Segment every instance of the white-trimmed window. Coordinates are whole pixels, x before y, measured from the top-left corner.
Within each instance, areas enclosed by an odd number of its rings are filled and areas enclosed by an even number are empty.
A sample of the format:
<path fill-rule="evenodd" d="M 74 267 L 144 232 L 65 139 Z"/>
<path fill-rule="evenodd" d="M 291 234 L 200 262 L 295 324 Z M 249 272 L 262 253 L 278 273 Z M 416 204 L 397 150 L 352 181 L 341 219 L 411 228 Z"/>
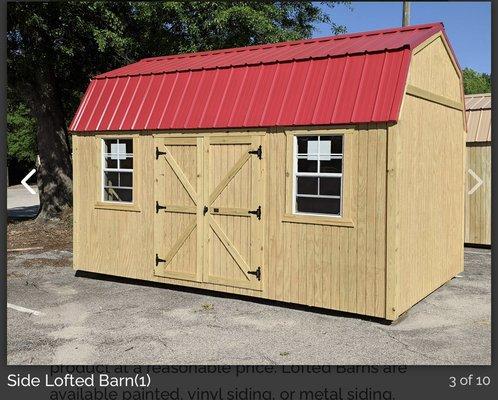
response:
<path fill-rule="evenodd" d="M 103 154 L 102 163 L 103 167 L 102 176 L 102 200 L 106 202 L 133 203 L 133 139 L 102 139 L 102 149 Z"/>
<path fill-rule="evenodd" d="M 294 136 L 294 185 L 293 208 L 295 214 L 308 214 L 332 216 L 341 216 L 342 210 L 343 145 L 343 135 L 319 135 L 317 136 Z"/>

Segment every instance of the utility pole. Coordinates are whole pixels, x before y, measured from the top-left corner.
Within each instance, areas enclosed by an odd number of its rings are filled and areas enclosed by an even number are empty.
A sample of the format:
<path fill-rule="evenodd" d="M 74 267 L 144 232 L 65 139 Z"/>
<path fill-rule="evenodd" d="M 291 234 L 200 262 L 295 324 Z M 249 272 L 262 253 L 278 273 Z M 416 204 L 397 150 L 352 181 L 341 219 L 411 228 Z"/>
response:
<path fill-rule="evenodd" d="M 403 1 L 403 11 L 402 26 L 408 26 L 410 23 L 410 2 L 408 1 Z"/>

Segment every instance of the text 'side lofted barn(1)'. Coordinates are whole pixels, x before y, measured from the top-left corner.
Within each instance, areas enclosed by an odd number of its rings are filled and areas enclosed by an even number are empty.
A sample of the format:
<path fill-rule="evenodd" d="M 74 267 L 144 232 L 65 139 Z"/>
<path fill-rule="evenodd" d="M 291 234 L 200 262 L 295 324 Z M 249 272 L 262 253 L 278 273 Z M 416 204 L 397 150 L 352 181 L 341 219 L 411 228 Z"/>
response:
<path fill-rule="evenodd" d="M 460 70 L 441 23 L 430 24 L 299 41 L 145 59 L 93 78 L 69 128 L 73 135 L 74 177 L 74 269 L 290 302 L 393 320 L 420 300 L 463 270 L 465 114 Z"/>

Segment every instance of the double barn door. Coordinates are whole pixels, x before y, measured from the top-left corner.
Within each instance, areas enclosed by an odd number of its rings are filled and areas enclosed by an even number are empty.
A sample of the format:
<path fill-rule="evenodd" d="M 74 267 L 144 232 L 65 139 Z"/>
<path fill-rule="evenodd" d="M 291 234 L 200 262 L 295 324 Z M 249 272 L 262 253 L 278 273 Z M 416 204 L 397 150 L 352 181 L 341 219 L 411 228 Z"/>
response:
<path fill-rule="evenodd" d="M 263 259 L 263 191 L 264 185 L 262 159 L 261 136 L 205 136 L 195 137 L 155 137 L 155 212 L 154 217 L 155 275 L 170 278 L 226 285 L 234 287 L 261 290 Z"/>

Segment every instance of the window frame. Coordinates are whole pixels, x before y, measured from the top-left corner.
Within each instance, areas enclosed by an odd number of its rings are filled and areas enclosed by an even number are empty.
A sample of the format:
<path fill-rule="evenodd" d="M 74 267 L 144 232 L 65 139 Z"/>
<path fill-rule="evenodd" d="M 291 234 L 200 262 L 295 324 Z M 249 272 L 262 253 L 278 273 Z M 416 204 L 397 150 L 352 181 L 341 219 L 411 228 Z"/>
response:
<path fill-rule="evenodd" d="M 350 227 L 354 227 L 354 223 L 351 217 L 351 206 L 352 200 L 351 185 L 352 181 L 351 170 L 351 142 L 355 128 L 351 126 L 343 126 L 345 127 L 323 128 L 311 127 L 305 130 L 286 130 L 286 164 L 285 173 L 286 177 L 285 196 L 286 200 L 285 211 L 281 221 L 288 222 Z M 340 214 L 330 214 L 301 212 L 296 210 L 297 184 L 297 178 L 301 173 L 297 173 L 297 162 L 298 158 L 297 147 L 297 136 L 342 136 L 342 169 L 341 174 L 333 173 L 325 173 L 329 176 L 341 176 Z M 309 176 L 324 177 L 318 172 L 319 168 L 317 165 L 317 172 L 309 173 Z M 312 197 L 321 197 L 318 195 L 309 195 Z"/>
<path fill-rule="evenodd" d="M 133 139 L 117 138 L 119 137 L 111 139 L 107 138 L 101 139 L 102 165 L 101 172 L 102 170 L 101 183 L 101 202 L 116 204 L 115 203 L 128 205 L 133 203 L 134 198 L 135 194 L 133 188 L 134 174 L 134 168 L 106 168 L 106 157 L 108 157 L 113 153 L 105 153 L 106 146 L 105 144 L 106 140 L 117 140 L 118 145 L 120 140 L 131 140 L 133 144 Z M 132 201 L 125 201 L 105 200 L 105 189 L 110 188 L 111 186 L 106 186 L 106 182 L 105 175 L 106 172 L 127 173 L 132 173 L 132 186 L 112 186 L 113 188 L 126 189 L 131 190 Z M 130 153 L 124 153 L 125 158 L 132 158 L 134 163 L 134 152 Z M 121 164 L 119 157 L 117 160 L 117 165 Z"/>
<path fill-rule="evenodd" d="M 298 137 L 301 135 L 294 135 L 293 138 L 294 145 L 293 146 L 293 194 L 292 213 L 298 215 L 305 215 L 329 217 L 343 217 L 343 185 L 344 163 L 344 135 L 340 134 L 328 135 L 318 135 L 310 133 L 309 137 L 317 137 L 319 142 L 321 136 L 339 136 L 342 138 L 340 158 L 336 157 L 338 153 L 331 153 L 331 159 L 341 159 L 341 173 L 324 173 L 320 171 L 320 153 L 317 153 L 317 172 L 298 172 L 298 166 L 299 154 L 309 156 L 309 153 L 298 153 Z M 297 211 L 297 196 L 301 197 L 316 198 L 322 198 L 339 199 L 339 214 L 317 213 Z M 339 196 L 333 195 L 320 195 L 319 185 L 321 177 L 326 178 L 340 178 L 341 183 Z M 318 192 L 316 195 L 306 194 L 297 194 L 298 177 L 314 177 L 318 178 Z"/>
<path fill-rule="evenodd" d="M 98 190 L 97 199 L 95 205 L 96 209 L 120 210 L 125 211 L 134 211 L 141 212 L 140 208 L 138 204 L 139 192 L 139 158 L 138 135 L 117 135 L 108 134 L 96 136 L 99 162 L 98 165 L 99 169 Z M 105 196 L 105 171 L 118 172 L 132 172 L 132 184 L 131 188 L 132 192 L 132 202 L 104 200 Z M 132 140 L 133 144 L 133 151 L 132 155 L 133 161 L 133 168 L 106 168 L 105 165 L 105 140 L 117 140 Z"/>

